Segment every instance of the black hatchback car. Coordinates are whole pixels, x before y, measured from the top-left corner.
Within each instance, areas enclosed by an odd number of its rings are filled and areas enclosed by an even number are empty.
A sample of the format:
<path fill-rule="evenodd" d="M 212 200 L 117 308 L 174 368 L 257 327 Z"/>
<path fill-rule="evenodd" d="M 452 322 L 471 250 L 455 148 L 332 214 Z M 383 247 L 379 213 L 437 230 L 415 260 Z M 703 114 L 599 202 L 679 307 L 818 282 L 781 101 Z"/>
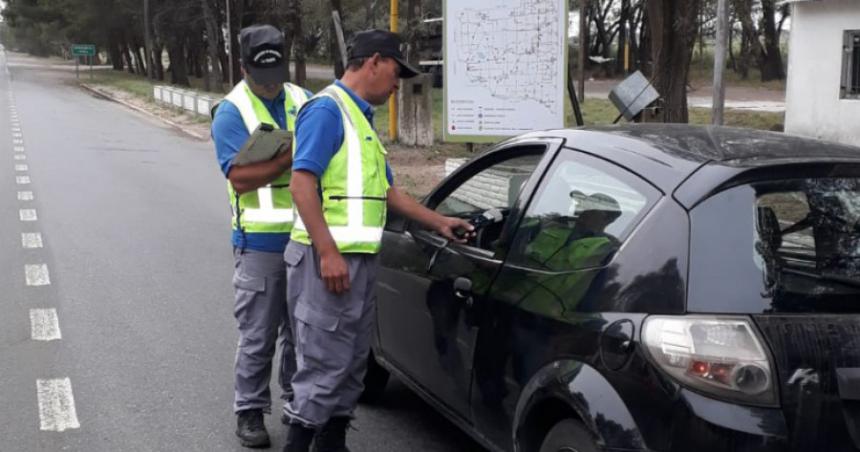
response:
<path fill-rule="evenodd" d="M 427 206 L 445 214 L 478 219 L 485 224 L 467 244 L 454 243 L 397 218 L 390 218 L 384 238 L 378 282 L 377 330 L 366 383 L 365 400 L 380 397 L 390 371 L 489 449 L 509 451 L 853 451 L 860 448 L 860 149 L 773 133 L 679 125 L 638 125 L 622 127 L 536 132 L 503 143 L 454 170 L 424 201 Z"/>

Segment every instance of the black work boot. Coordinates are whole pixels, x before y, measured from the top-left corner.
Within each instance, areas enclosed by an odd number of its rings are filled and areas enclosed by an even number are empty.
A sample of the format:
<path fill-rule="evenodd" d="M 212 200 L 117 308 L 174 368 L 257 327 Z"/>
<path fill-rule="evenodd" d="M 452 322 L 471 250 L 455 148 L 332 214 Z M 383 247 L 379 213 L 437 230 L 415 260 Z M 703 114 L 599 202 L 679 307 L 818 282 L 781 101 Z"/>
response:
<path fill-rule="evenodd" d="M 262 410 L 258 409 L 251 409 L 238 412 L 237 425 L 236 434 L 242 446 L 252 448 L 265 448 L 270 446 L 270 439 L 264 424 Z"/>
<path fill-rule="evenodd" d="M 310 450 L 310 446 L 316 432 L 314 429 L 307 428 L 299 424 L 290 424 L 285 445 L 282 452 L 307 452 Z"/>
<path fill-rule="evenodd" d="M 346 445 L 346 434 L 351 418 L 344 416 L 332 417 L 322 428 L 318 433 L 314 441 L 313 452 L 350 452 Z"/>

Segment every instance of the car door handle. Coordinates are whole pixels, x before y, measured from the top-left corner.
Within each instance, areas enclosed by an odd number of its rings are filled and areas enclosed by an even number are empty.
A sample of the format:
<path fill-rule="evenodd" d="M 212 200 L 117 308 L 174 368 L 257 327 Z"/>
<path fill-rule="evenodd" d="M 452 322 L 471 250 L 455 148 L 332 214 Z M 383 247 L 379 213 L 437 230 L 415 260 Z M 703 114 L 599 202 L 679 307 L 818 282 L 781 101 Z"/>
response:
<path fill-rule="evenodd" d="M 471 305 L 472 293 L 472 281 L 465 277 L 459 277 L 455 279 L 453 287 L 455 297 L 466 300 L 467 304 Z"/>

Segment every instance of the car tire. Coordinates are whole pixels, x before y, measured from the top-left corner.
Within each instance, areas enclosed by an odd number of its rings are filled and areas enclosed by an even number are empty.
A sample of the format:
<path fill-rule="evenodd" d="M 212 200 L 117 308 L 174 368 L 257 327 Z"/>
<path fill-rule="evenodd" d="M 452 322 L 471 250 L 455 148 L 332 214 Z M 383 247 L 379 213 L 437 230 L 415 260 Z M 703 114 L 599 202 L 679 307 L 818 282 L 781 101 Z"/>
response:
<path fill-rule="evenodd" d="M 539 452 L 599 452 L 599 449 L 592 436 L 582 423 L 573 419 L 564 419 L 555 424 L 549 431 L 542 442 Z"/>
<path fill-rule="evenodd" d="M 373 404 L 378 403 L 382 400 L 386 386 L 391 374 L 377 362 L 372 351 L 368 357 L 367 370 L 363 379 L 364 389 L 359 399 L 360 402 L 367 404 Z"/>

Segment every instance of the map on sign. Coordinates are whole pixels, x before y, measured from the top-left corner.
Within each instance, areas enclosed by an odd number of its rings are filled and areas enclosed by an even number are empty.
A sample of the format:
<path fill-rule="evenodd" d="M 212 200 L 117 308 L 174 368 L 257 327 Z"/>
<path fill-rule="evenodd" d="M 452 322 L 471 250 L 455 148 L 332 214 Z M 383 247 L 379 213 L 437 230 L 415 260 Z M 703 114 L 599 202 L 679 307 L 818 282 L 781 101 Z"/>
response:
<path fill-rule="evenodd" d="M 452 0 L 445 3 L 445 80 L 446 100 L 445 123 L 446 139 L 453 141 L 477 141 L 515 135 L 528 131 L 563 127 L 566 78 L 566 44 L 567 0 Z"/>

